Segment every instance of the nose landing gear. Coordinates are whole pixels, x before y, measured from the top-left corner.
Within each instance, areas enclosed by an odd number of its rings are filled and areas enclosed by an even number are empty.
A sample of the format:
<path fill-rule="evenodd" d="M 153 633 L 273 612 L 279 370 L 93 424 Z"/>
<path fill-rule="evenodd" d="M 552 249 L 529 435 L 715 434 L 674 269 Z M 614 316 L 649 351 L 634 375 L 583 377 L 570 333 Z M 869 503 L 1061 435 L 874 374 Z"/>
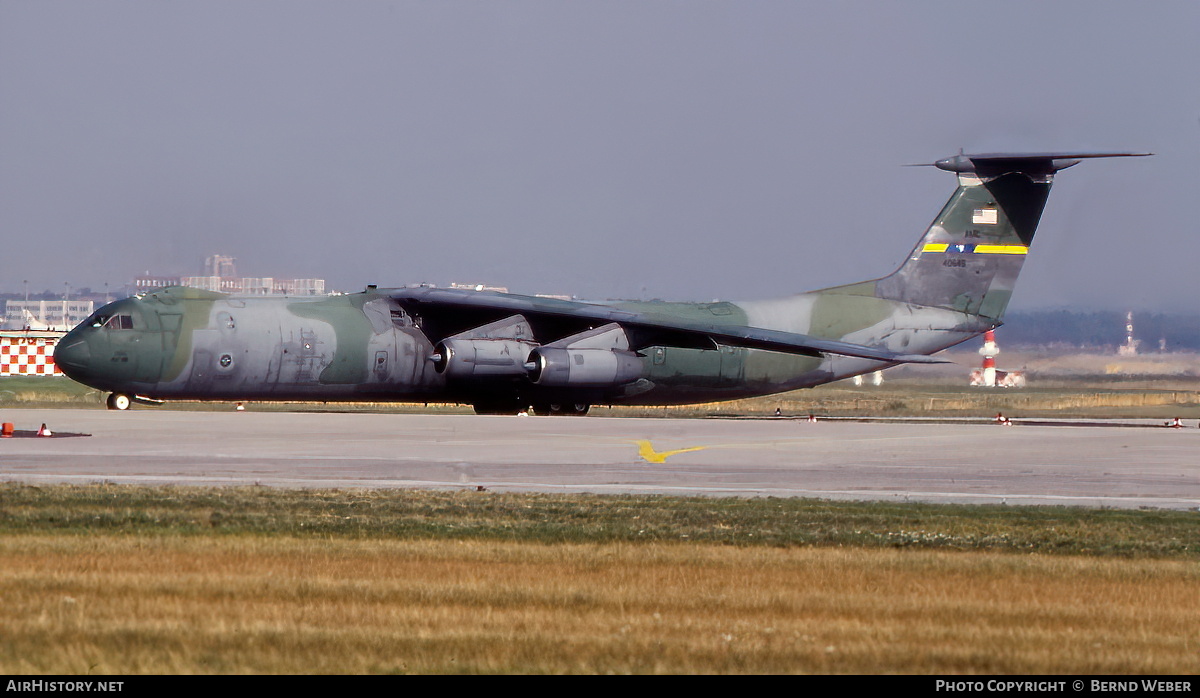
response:
<path fill-rule="evenodd" d="M 162 400 L 140 395 L 131 395 L 124 393 L 116 392 L 109 395 L 106 401 L 106 405 L 108 409 L 113 410 L 124 411 L 129 409 L 133 403 L 156 406 L 164 404 Z"/>

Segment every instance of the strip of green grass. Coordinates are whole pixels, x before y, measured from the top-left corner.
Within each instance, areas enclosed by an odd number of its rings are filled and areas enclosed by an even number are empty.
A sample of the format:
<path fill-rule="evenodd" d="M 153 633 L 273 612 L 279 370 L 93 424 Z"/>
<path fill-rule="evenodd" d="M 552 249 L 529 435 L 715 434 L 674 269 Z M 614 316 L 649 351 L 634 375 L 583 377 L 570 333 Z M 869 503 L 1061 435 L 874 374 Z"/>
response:
<path fill-rule="evenodd" d="M 146 487 L 104 484 L 37 486 L 0 482 L 0 533 L 126 533 L 138 535 L 277 535 L 302 537 L 506 540 L 533 543 L 694 542 L 757 546 L 799 546 L 899 547 L 1200 560 L 1200 515 L 1194 512 L 1154 510 L 1102 510 L 1067 507 L 1028 507 L 823 501 L 807 499 L 686 498 L 662 496 L 569 495 L 425 490 L 289 490 L 260 487 L 222 488 Z"/>
<path fill-rule="evenodd" d="M 6 376 L 0 379 L 0 405 L 12 405 L 26 407 L 79 407 L 103 404 L 104 394 L 62 376 Z"/>
<path fill-rule="evenodd" d="M 1171 381 L 1172 388 L 1151 388 L 1135 381 L 1125 385 L 1113 377 L 1093 376 L 1080 379 L 1079 384 L 1060 384 L 1016 390 L 1001 390 L 954 385 L 923 383 L 914 379 L 902 379 L 883 386 L 851 386 L 847 381 L 777 395 L 720 403 L 666 407 L 593 406 L 594 416 L 688 418 L 730 415 L 773 415 L 778 408 L 786 415 L 863 416 L 945 416 L 991 418 L 998 411 L 1015 418 L 1042 417 L 1192 419 L 1200 407 L 1200 394 L 1193 379 Z M 0 405 L 28 408 L 104 408 L 105 394 L 61 377 L 7 377 L 0 380 Z M 449 404 L 393 403 L 251 403 L 247 406 L 254 411 L 314 411 L 412 413 L 471 413 L 470 406 Z M 231 402 L 170 402 L 154 409 L 197 411 L 232 411 Z"/>

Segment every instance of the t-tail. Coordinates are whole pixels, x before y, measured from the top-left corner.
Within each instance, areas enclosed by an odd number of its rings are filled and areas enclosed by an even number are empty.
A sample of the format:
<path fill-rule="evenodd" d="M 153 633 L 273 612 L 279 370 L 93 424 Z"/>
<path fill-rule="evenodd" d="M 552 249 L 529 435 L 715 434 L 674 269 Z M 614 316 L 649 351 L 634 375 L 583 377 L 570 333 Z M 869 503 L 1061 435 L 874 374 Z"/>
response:
<path fill-rule="evenodd" d="M 1056 173 L 1085 159 L 1150 155 L 1146 153 L 1109 153 L 1065 152 L 1057 153 L 1025 153 L 961 154 L 932 163 L 936 167 L 958 174 L 957 189 L 904 263 L 891 275 L 874 281 L 827 289 L 821 292 L 865 295 L 922 306 L 955 310 L 999 325 L 1011 297 L 1016 280 L 1032 241 Z"/>

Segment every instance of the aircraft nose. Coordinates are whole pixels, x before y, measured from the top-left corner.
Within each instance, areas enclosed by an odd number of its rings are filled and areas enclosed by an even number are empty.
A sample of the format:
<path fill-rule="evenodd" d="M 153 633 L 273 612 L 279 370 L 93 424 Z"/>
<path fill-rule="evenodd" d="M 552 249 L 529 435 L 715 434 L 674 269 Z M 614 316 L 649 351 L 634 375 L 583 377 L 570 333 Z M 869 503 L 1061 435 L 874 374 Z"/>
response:
<path fill-rule="evenodd" d="M 90 350 L 86 341 L 82 338 L 68 334 L 60 344 L 55 348 L 54 357 L 56 365 L 70 377 L 80 374 L 88 367 L 91 359 Z"/>

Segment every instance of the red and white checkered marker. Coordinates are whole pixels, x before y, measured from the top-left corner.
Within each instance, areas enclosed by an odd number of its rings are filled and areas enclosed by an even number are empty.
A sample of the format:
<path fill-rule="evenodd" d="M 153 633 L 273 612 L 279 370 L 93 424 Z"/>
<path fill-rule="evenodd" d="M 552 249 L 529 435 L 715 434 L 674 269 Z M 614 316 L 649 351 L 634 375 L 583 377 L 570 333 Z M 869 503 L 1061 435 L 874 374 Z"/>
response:
<path fill-rule="evenodd" d="M 0 377 L 30 375 L 59 376 L 63 375 L 54 362 L 54 349 L 58 338 L 34 337 L 0 337 Z"/>

